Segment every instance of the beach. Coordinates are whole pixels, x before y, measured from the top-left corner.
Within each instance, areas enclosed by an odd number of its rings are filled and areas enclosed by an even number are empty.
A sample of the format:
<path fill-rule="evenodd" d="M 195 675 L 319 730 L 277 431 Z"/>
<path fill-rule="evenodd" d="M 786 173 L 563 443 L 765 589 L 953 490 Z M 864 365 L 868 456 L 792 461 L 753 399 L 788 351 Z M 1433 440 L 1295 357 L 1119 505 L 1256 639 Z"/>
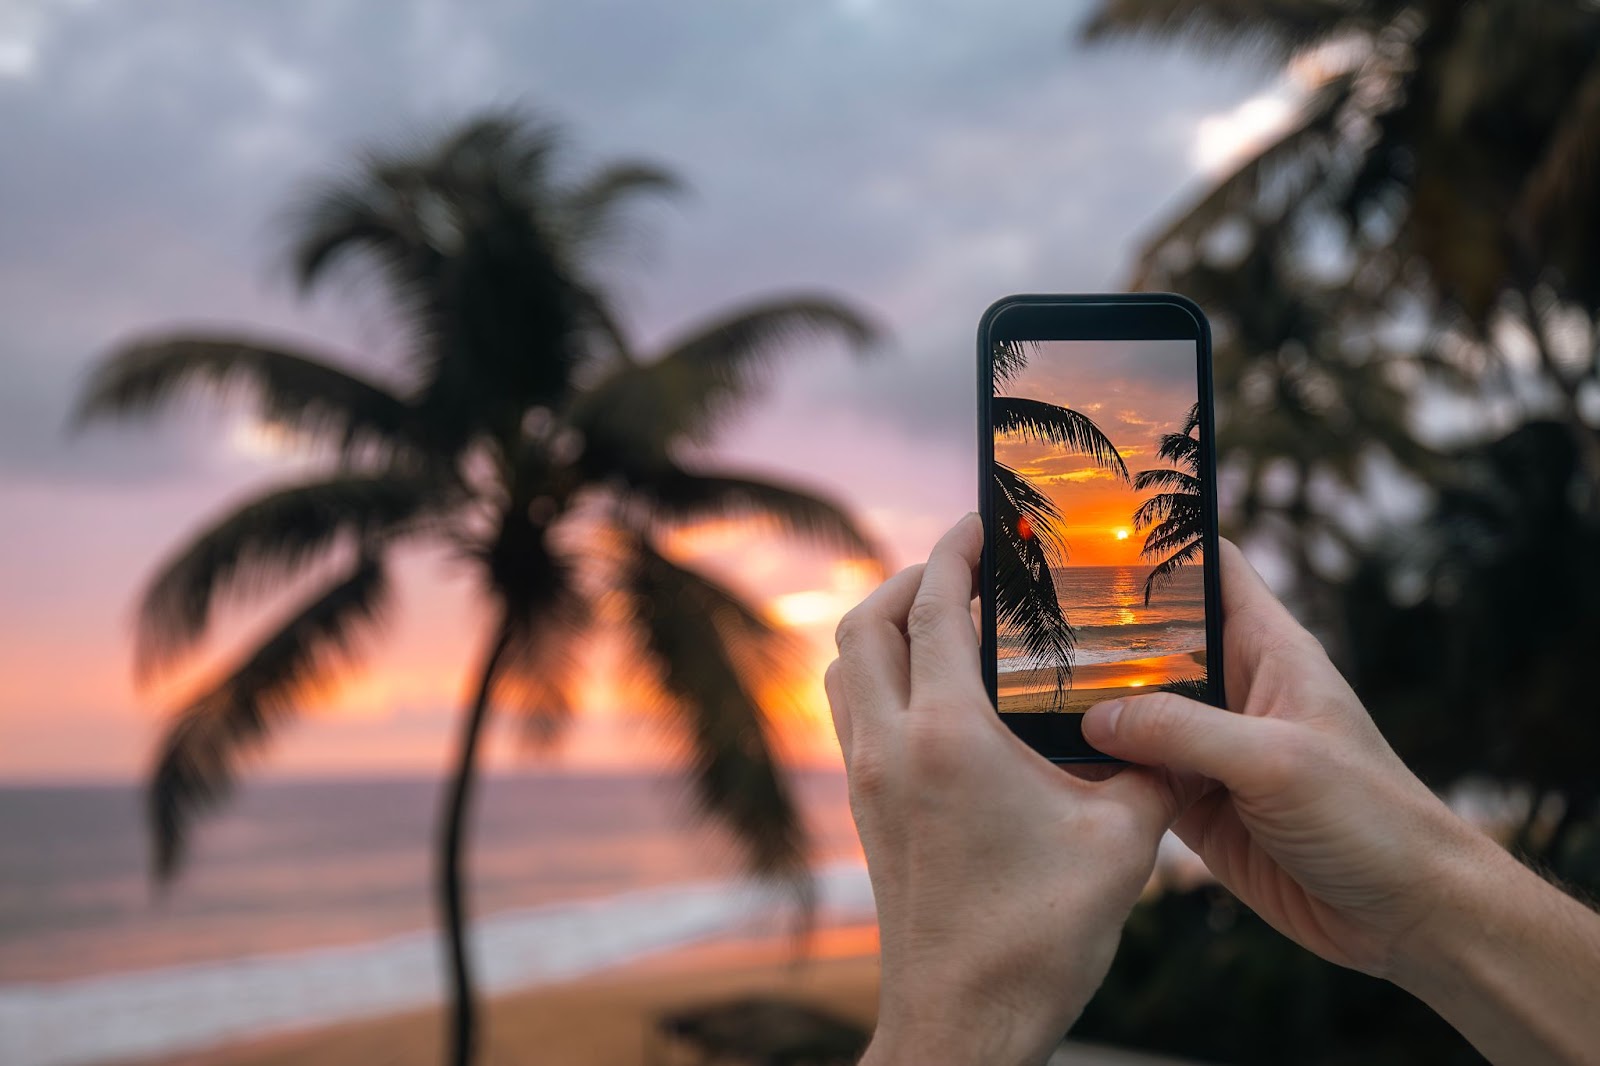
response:
<path fill-rule="evenodd" d="M 880 972 L 873 926 L 856 926 L 825 931 L 815 941 L 810 958 L 797 966 L 784 942 L 768 941 L 699 946 L 558 986 L 507 994 L 489 1001 L 481 1062 L 495 1066 L 525 1062 L 580 1063 L 591 1066 L 652 1066 L 701 1061 L 687 1047 L 664 1036 L 657 1026 L 663 1015 L 754 996 L 777 998 L 826 1012 L 869 1031 L 875 1023 Z M 435 1066 L 440 1060 L 445 1014 L 436 1007 L 244 1042 L 197 1054 L 158 1060 L 176 1066 L 343 1066 L 351 1062 L 384 1066 Z M 1182 1066 L 1175 1060 L 1072 1042 L 1057 1051 L 1048 1066 Z M 130 1061 L 125 1066 L 156 1066 L 153 1061 Z"/>
<path fill-rule="evenodd" d="M 827 931 L 818 938 L 811 961 L 794 966 L 783 943 L 763 942 L 701 946 L 559 985 L 505 994 L 492 1000 L 487 1010 L 482 1061 L 487 1064 L 538 1062 L 631 1066 L 652 1062 L 693 1061 L 656 1033 L 655 1024 L 662 1014 L 752 995 L 779 997 L 816 1007 L 869 1029 L 875 1020 L 878 977 L 875 930 L 864 926 Z M 248 1041 L 218 1049 L 157 1061 L 193 1066 L 342 1066 L 351 1062 L 397 1066 L 433 1066 L 440 1061 L 445 1015 L 436 1007 Z"/>
<path fill-rule="evenodd" d="M 1057 694 L 1055 670 L 1035 667 L 1039 660 L 1030 658 L 1019 635 L 1002 627 L 998 635 L 999 661 L 998 682 L 999 710 L 1008 713 L 1064 712 L 1080 714 L 1099 701 L 1204 676 L 1206 666 L 1204 592 L 1201 568 L 1184 568 L 1147 604 L 1144 599 L 1144 583 L 1150 567 L 1072 566 L 1053 569 L 1056 590 L 1074 630 L 1071 687 L 1062 697 Z"/>
<path fill-rule="evenodd" d="M 1007 713 L 1052 712 L 1082 713 L 1098 702 L 1143 691 L 1153 691 L 1173 680 L 1204 676 L 1205 652 L 1194 652 L 1079 666 L 1074 672 L 1072 686 L 1060 700 L 1054 688 L 1055 674 L 1049 670 L 1017 670 L 999 674 L 1000 708 Z"/>

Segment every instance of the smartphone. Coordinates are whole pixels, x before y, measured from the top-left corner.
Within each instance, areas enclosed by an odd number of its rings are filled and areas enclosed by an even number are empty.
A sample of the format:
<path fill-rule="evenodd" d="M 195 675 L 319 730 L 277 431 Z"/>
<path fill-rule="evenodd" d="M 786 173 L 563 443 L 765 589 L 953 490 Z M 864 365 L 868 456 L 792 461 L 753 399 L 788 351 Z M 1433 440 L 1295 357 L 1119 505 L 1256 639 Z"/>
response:
<path fill-rule="evenodd" d="M 1033 749 L 1055 762 L 1112 761 L 1083 740 L 1082 712 L 1103 699 L 1166 688 L 1219 706 L 1223 703 L 1210 327 L 1198 305 L 1171 294 L 1013 295 L 991 305 L 979 324 L 980 512 L 986 529 L 980 588 L 983 663 L 988 692 L 1004 722 Z"/>

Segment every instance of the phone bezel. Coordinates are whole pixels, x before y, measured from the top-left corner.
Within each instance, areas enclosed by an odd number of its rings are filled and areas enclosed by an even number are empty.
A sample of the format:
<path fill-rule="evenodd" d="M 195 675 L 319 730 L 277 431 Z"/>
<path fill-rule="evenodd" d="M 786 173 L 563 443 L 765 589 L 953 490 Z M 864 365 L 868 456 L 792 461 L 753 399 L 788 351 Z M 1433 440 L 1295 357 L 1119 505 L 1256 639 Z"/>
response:
<path fill-rule="evenodd" d="M 1208 701 L 1224 706 L 1221 599 L 1218 569 L 1218 528 L 1212 352 L 1209 325 L 1200 307 L 1185 297 L 1167 293 L 1128 293 L 1120 294 L 1047 294 L 1007 296 L 991 305 L 980 319 L 978 334 L 979 454 L 979 512 L 986 528 L 980 578 L 982 665 L 987 692 L 1000 717 L 1025 743 L 1053 762 L 1116 762 L 1083 740 L 1080 713 L 998 712 L 997 627 L 994 597 L 994 564 L 991 555 L 993 432 L 993 349 L 995 341 L 1106 340 L 1189 340 L 1195 343 L 1197 396 L 1200 407 L 1200 464 L 1204 526 L 1202 534 Z"/>

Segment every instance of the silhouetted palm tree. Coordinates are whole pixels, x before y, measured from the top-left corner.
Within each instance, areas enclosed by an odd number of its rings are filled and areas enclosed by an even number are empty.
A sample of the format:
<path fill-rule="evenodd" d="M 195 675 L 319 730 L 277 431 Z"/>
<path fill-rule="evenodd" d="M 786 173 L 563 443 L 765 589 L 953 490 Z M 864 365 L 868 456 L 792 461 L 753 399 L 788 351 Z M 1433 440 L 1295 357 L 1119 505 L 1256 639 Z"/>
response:
<path fill-rule="evenodd" d="M 1393 0 L 1100 0 L 1084 31 L 1087 39 L 1144 36 L 1224 55 L 1236 64 L 1244 53 L 1287 67 L 1310 89 L 1296 118 L 1151 237 L 1140 254 L 1134 287 L 1172 288 L 1197 298 L 1216 322 L 1220 464 L 1239 480 L 1237 518 L 1259 530 L 1262 516 L 1290 535 L 1290 556 L 1302 571 L 1312 567 L 1306 543 L 1314 535 L 1359 554 L 1362 545 L 1335 493 L 1310 491 L 1317 479 L 1359 490 L 1371 456 L 1384 454 L 1429 479 L 1439 476 L 1439 457 L 1415 439 L 1408 420 L 1419 381 L 1458 386 L 1494 405 L 1509 393 L 1530 395 L 1527 377 L 1538 376 L 1543 407 L 1566 422 L 1594 483 L 1600 487 L 1600 437 L 1580 398 L 1600 379 L 1600 244 L 1600 185 L 1591 180 L 1600 137 L 1600 7 L 1570 0 L 1484 0 L 1468 3 Z M 1494 411 L 1482 425 L 1502 424 Z"/>
<path fill-rule="evenodd" d="M 663 170 L 626 162 L 571 183 L 559 178 L 556 131 L 505 116 L 472 120 L 424 151 L 369 157 L 358 173 L 314 196 L 300 216 L 293 260 L 302 288 L 311 288 L 347 259 L 376 270 L 410 332 L 401 367 L 382 379 L 355 372 L 334 357 L 232 332 L 149 337 L 116 350 L 100 365 L 82 398 L 79 419 L 152 415 L 195 387 L 249 398 L 264 419 L 320 448 L 328 469 L 267 491 L 211 524 L 164 562 L 142 598 L 136 659 L 142 678 L 194 658 L 222 600 L 240 601 L 297 581 L 312 591 L 177 711 L 163 739 L 148 791 L 157 875 L 174 875 L 192 819 L 223 798 L 241 758 L 293 718 L 308 691 L 355 668 L 360 647 L 388 617 L 393 550 L 429 544 L 471 564 L 488 613 L 487 632 L 438 825 L 437 891 L 454 995 L 448 1053 L 458 1065 L 475 1056 L 475 999 L 466 942 L 462 860 L 482 733 L 494 709 L 516 709 L 548 729 L 565 719 L 573 649 L 602 602 L 635 642 L 639 667 L 685 735 L 697 800 L 732 828 L 757 872 L 786 878 L 808 893 L 802 825 L 773 753 L 762 698 L 794 665 L 786 638 L 733 589 L 673 559 L 659 544 L 665 527 L 712 517 L 747 517 L 854 556 L 877 559 L 877 550 L 838 503 L 795 486 L 687 460 L 683 445 L 705 441 L 780 356 L 802 341 L 833 340 L 860 349 L 875 333 L 857 310 L 827 298 L 790 296 L 753 303 L 693 328 L 647 357 L 635 352 L 590 272 L 631 199 L 677 187 Z"/>
<path fill-rule="evenodd" d="M 1065 565 L 1069 552 L 1057 529 L 1063 517 L 1053 501 L 1019 472 L 996 461 L 992 469 L 995 543 L 993 549 L 996 571 L 995 597 L 998 623 L 1019 639 L 1029 662 L 1036 668 L 1054 669 L 1058 699 L 1071 681 L 1075 636 L 1056 594 L 1051 567 Z M 1000 389 L 1025 367 L 1028 357 L 1027 345 L 1010 342 L 996 344 L 993 358 L 994 396 L 992 410 L 994 436 L 1049 444 L 1087 456 L 1125 481 L 1129 472 L 1116 448 L 1089 417 L 1066 407 L 1028 398 L 999 395 Z"/>
<path fill-rule="evenodd" d="M 1159 560 L 1144 583 L 1144 602 L 1147 607 L 1154 591 L 1169 582 L 1180 568 L 1200 557 L 1203 545 L 1204 511 L 1199 476 L 1199 443 L 1198 439 L 1199 405 L 1191 406 L 1179 431 L 1162 435 L 1157 451 L 1158 458 L 1173 463 L 1174 467 L 1143 470 L 1134 475 L 1133 486 L 1137 491 L 1160 490 L 1141 504 L 1131 518 L 1137 532 L 1149 531 L 1141 550 L 1142 557 Z"/>

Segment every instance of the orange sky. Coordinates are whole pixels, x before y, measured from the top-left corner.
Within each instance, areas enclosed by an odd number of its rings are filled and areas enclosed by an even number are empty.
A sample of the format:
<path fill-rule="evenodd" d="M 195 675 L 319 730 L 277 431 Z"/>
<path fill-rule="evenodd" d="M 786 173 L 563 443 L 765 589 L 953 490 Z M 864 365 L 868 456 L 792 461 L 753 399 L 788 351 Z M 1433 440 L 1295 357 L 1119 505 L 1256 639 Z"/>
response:
<path fill-rule="evenodd" d="M 0 554 L 0 781 L 129 780 L 145 772 L 167 713 L 216 665 L 237 655 L 281 603 L 225 612 L 200 666 L 148 691 L 135 687 L 130 670 L 133 607 L 152 568 L 186 535 L 260 486 L 286 476 L 283 457 L 251 456 L 253 477 L 234 468 L 194 485 L 140 485 L 110 493 L 40 482 L 12 491 L 5 534 L 30 550 Z M 439 773 L 446 765 L 486 626 L 468 574 L 438 554 L 414 553 L 397 560 L 392 619 L 378 638 L 367 643 L 363 666 L 313 701 L 247 766 L 261 777 Z M 807 548 L 764 527 L 722 522 L 683 530 L 670 540 L 672 553 L 744 591 L 768 616 L 800 638 L 806 660 L 794 689 L 772 700 L 782 751 L 797 765 L 838 765 L 838 753 L 820 677 L 833 655 L 832 632 L 840 615 L 876 585 L 873 567 Z M 851 495 L 880 503 L 855 503 L 852 511 L 901 565 L 924 555 L 946 524 L 971 507 L 972 479 L 960 466 L 971 457 L 971 443 L 954 441 L 948 454 L 893 449 L 894 432 L 865 425 L 839 426 L 808 453 L 808 462 L 857 468 Z M 619 649 L 602 635 L 589 642 L 576 695 L 582 711 L 560 749 L 535 758 L 511 722 L 503 722 L 488 746 L 487 765 L 502 768 L 549 764 L 587 771 L 669 765 L 675 757 L 671 734 L 638 709 L 638 694 L 616 680 Z M 767 470 L 775 464 L 749 447 L 739 468 Z M 868 470 L 857 463 L 861 449 L 885 456 Z M 775 475 L 804 479 L 798 470 Z"/>
<path fill-rule="evenodd" d="M 1177 430 L 1195 398 L 1194 349 L 1191 342 L 1142 341 L 1138 342 L 1047 342 L 1039 345 L 1023 371 L 1002 387 L 1003 393 L 1062 405 L 1089 416 L 1119 451 L 1130 472 L 1167 464 L 1154 457 L 1159 435 Z M 1019 472 L 1050 496 L 1067 520 L 1059 529 L 1068 545 L 1069 565 L 1150 565 L 1138 552 L 1144 536 L 1135 531 L 1130 517 L 1146 496 L 1085 457 L 1051 445 L 997 438 L 994 457 Z"/>

